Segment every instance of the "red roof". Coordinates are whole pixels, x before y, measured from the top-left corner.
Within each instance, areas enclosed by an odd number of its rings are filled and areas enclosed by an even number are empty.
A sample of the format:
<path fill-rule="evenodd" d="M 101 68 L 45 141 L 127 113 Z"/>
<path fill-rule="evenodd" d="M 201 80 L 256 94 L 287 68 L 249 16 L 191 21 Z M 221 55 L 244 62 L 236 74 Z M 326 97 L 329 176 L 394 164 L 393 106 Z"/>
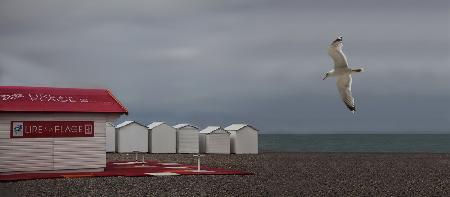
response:
<path fill-rule="evenodd" d="M 12 86 L 0 86 L 0 112 L 85 112 L 108 113 L 128 113 L 127 109 L 113 96 L 109 90 L 103 89 L 90 89 L 68 88 L 38 87 Z"/>

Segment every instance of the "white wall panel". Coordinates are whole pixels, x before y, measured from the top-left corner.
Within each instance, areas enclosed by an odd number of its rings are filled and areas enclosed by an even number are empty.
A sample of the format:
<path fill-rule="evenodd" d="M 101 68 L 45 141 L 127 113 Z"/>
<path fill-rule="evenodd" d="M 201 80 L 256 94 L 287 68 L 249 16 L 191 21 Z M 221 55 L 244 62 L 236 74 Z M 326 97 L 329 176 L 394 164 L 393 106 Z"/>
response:
<path fill-rule="evenodd" d="M 106 166 L 106 129 L 105 124 L 107 120 L 115 119 L 119 115 L 113 115 L 98 113 L 0 113 L 0 172 L 30 171 L 53 170 L 71 170 L 93 168 L 102 168 Z M 72 137 L 50 138 L 14 138 L 10 139 L 10 127 L 11 121 L 94 121 L 94 137 Z"/>
<path fill-rule="evenodd" d="M 148 150 L 152 153 L 176 153 L 176 129 L 172 127 L 165 124 L 156 127 L 148 131 L 150 135 L 149 138 L 151 141 L 150 146 L 151 144 L 151 148 Z"/>

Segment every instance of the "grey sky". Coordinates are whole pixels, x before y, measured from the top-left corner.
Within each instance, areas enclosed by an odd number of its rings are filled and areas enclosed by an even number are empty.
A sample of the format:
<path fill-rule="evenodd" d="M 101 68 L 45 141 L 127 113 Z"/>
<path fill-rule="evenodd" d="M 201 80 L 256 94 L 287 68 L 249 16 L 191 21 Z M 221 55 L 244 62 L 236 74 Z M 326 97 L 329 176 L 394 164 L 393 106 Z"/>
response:
<path fill-rule="evenodd" d="M 147 123 L 161 120 L 171 123 L 190 122 L 201 126 L 214 125 L 225 126 L 234 122 L 249 122 L 265 132 L 296 132 L 300 133 L 341 132 L 369 132 L 432 131 L 450 133 L 450 3 L 446 1 L 312 1 L 228 1 L 188 1 L 86 0 L 74 1 L 42 0 L 1 0 L 0 5 L 0 84 L 5 85 L 17 85 L 109 88 L 129 109 L 130 115 L 121 119 L 132 119 Z M 344 50 L 352 67 L 363 66 L 367 72 L 354 76 L 353 89 L 358 111 L 356 115 L 352 115 L 341 102 L 333 79 L 322 81 L 322 75 L 333 67 L 326 50 L 329 44 L 337 35 L 344 35 Z"/>

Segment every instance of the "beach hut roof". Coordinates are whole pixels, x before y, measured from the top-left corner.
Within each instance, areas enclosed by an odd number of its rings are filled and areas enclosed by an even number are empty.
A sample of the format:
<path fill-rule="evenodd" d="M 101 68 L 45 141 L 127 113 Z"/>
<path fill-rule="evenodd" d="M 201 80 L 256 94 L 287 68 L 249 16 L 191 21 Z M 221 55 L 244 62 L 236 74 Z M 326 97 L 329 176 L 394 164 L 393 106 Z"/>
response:
<path fill-rule="evenodd" d="M 126 126 L 130 124 L 135 123 L 144 127 L 146 127 L 144 125 L 138 122 L 134 121 L 125 121 L 121 123 L 115 126 L 117 127 L 114 128 L 120 128 Z"/>
<path fill-rule="evenodd" d="M 197 126 L 186 123 L 181 123 L 183 124 L 178 124 L 174 126 L 173 127 L 177 129 L 179 129 L 189 126 L 194 128 L 199 129 Z"/>
<path fill-rule="evenodd" d="M 237 131 L 245 127 L 249 127 L 257 131 L 259 130 L 254 127 L 250 125 L 246 124 L 233 124 L 225 128 L 225 130 L 230 131 Z"/>
<path fill-rule="evenodd" d="M 154 122 L 150 124 L 147 126 L 148 129 L 152 129 L 159 126 L 163 124 L 165 124 L 165 122 Z"/>
<path fill-rule="evenodd" d="M 35 112 L 50 113 L 57 112 L 72 113 L 76 112 L 87 113 L 113 113 L 128 114 L 127 110 L 112 94 L 109 90 L 105 89 L 64 88 L 48 87 L 11 86 L 0 86 L 0 98 L 3 104 L 0 107 L 0 112 Z"/>
<path fill-rule="evenodd" d="M 213 133 L 218 130 L 223 130 L 223 128 L 219 126 L 209 126 L 199 132 L 199 133 L 210 134 L 208 133 Z M 224 131 L 228 133 L 228 132 L 224 130 Z"/>

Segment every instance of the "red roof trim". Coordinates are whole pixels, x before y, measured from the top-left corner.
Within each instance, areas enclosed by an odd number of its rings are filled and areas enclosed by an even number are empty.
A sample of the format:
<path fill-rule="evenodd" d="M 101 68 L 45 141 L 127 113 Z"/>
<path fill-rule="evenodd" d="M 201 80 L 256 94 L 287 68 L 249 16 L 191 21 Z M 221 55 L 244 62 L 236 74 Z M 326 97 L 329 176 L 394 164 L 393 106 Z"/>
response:
<path fill-rule="evenodd" d="M 125 112 L 126 115 L 128 115 L 128 110 L 115 96 L 111 93 L 110 89 L 106 89 L 106 90 L 111 97 L 116 101 Z"/>

